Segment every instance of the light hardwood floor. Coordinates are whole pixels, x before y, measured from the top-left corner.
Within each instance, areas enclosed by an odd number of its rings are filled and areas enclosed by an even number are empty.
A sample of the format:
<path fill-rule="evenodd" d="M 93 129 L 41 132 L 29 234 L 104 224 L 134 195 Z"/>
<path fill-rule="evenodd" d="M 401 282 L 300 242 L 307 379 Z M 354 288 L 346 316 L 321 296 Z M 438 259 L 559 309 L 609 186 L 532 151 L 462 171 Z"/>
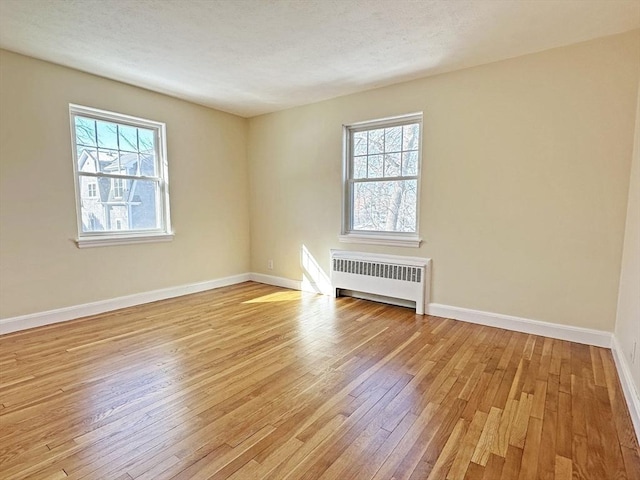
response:
<path fill-rule="evenodd" d="M 0 477 L 4 479 L 30 478 L 147 479 L 433 479 L 640 479 L 640 454 L 609 350 L 433 317 L 417 317 L 412 310 L 348 298 L 334 299 L 252 283 L 239 285 L 0 337 Z"/>

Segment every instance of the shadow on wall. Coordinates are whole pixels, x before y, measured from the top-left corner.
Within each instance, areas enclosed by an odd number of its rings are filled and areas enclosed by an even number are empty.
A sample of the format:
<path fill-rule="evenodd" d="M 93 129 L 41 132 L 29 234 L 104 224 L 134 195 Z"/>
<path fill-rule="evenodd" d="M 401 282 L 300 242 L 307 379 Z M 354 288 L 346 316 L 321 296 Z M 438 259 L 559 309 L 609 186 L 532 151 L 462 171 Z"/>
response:
<path fill-rule="evenodd" d="M 303 272 L 303 276 L 301 284 L 301 290 L 309 292 L 327 295 L 331 295 L 331 282 L 329 277 L 322 269 L 316 260 L 305 245 L 302 245 L 301 250 L 301 264 Z"/>

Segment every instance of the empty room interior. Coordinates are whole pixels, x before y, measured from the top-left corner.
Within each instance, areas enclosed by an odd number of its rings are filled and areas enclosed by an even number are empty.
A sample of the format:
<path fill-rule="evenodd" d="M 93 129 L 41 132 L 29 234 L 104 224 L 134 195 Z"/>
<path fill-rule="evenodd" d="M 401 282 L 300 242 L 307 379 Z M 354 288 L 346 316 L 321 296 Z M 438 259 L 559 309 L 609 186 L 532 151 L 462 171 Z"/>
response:
<path fill-rule="evenodd" d="M 108 0 L 0 0 L 0 477 L 4 479 L 330 479 L 639 480 L 640 473 L 640 4 L 637 0 Z"/>

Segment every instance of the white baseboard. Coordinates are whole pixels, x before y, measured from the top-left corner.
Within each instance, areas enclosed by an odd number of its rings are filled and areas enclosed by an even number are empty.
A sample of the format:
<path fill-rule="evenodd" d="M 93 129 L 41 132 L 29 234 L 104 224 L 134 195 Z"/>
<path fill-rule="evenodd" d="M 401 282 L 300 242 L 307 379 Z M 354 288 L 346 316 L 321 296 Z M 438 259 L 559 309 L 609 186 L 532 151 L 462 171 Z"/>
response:
<path fill-rule="evenodd" d="M 260 283 L 296 290 L 325 295 L 331 295 L 331 289 L 326 285 L 320 285 L 307 279 L 303 281 L 294 280 L 282 277 L 257 273 L 250 273 L 250 280 Z"/>
<path fill-rule="evenodd" d="M 631 372 L 631 368 L 625 356 L 615 335 L 612 336 L 612 350 L 613 356 L 621 383 L 623 391 L 635 431 L 637 439 L 640 439 L 640 394 L 635 385 Z"/>
<path fill-rule="evenodd" d="M 427 307 L 427 314 L 447 318 L 531 334 L 538 335 L 600 347 L 611 348 L 611 340 L 612 336 L 611 332 L 558 324 L 501 314 L 439 304 L 431 303 Z"/>
<path fill-rule="evenodd" d="M 257 273 L 249 273 L 249 279 L 256 282 L 295 290 L 302 290 L 302 282 L 282 277 L 276 276 Z"/>
<path fill-rule="evenodd" d="M 246 273 L 213 280 L 184 285 L 124 296 L 106 300 L 25 315 L 0 319 L 0 335 L 75 319 L 133 306 L 222 287 L 244 282 L 250 280 L 250 275 Z"/>

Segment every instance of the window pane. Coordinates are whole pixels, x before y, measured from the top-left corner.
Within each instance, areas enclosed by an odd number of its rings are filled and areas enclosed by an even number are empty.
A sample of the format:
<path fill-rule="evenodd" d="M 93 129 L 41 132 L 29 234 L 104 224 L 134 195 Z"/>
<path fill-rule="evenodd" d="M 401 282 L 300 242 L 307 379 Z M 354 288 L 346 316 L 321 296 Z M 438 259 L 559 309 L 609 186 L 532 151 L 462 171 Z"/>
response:
<path fill-rule="evenodd" d="M 157 213 L 158 209 L 159 185 L 156 181 L 142 180 L 133 180 L 133 188 L 130 197 L 131 207 L 130 228 L 135 229 L 154 229 L 160 227 L 159 220 Z"/>
<path fill-rule="evenodd" d="M 159 185 L 156 181 L 103 178 L 97 178 L 80 176 L 82 228 L 83 232 L 104 232 L 126 230 L 156 229 L 160 227 L 157 212 L 157 200 L 159 196 Z M 90 196 L 90 184 L 95 183 L 97 179 L 97 194 L 94 198 Z"/>
<path fill-rule="evenodd" d="M 403 150 L 418 150 L 419 146 L 419 125 L 417 124 L 403 126 Z"/>
<path fill-rule="evenodd" d="M 77 152 L 78 172 L 93 173 L 119 173 L 118 152 L 114 150 L 101 150 L 79 146 L 77 146 Z"/>
<path fill-rule="evenodd" d="M 89 146 L 96 146 L 95 129 L 95 120 L 90 119 L 76 116 L 75 119 L 75 128 L 76 142 L 78 145 Z"/>
<path fill-rule="evenodd" d="M 395 153 L 391 154 L 384 155 L 384 177 L 395 177 L 400 176 L 400 153 Z"/>
<path fill-rule="evenodd" d="M 354 157 L 353 170 L 353 178 L 366 178 L 367 174 L 367 156 L 360 156 Z"/>
<path fill-rule="evenodd" d="M 120 154 L 120 173 L 135 176 L 156 176 L 156 169 L 155 156 L 151 153 L 134 153 L 124 152 Z"/>
<path fill-rule="evenodd" d="M 125 125 L 119 125 L 118 128 L 119 140 L 119 144 L 120 150 L 123 150 L 133 152 L 138 152 L 137 128 Z"/>
<path fill-rule="evenodd" d="M 119 154 L 118 150 L 114 150 L 98 149 L 98 155 L 100 167 L 100 171 L 114 174 L 123 173 L 119 161 Z"/>
<path fill-rule="evenodd" d="M 368 157 L 368 178 L 379 178 L 383 176 L 383 155 L 372 155 Z"/>
<path fill-rule="evenodd" d="M 80 191 L 80 195 L 82 200 L 88 199 L 98 197 L 97 188 L 97 182 L 96 178 L 92 177 L 80 176 L 80 185 L 79 183 Z"/>
<path fill-rule="evenodd" d="M 402 174 L 406 176 L 413 176 L 417 175 L 418 165 L 418 151 L 413 151 L 411 152 L 407 152 L 402 154 L 403 158 L 402 165 Z"/>
<path fill-rule="evenodd" d="M 353 155 L 367 155 L 367 131 L 364 132 L 357 132 L 353 134 Z"/>
<path fill-rule="evenodd" d="M 100 121 L 96 121 L 97 131 L 97 135 L 98 147 L 118 150 L 117 135 L 117 126 L 115 123 Z"/>
<path fill-rule="evenodd" d="M 155 139 L 154 131 L 146 129 L 138 128 L 139 150 L 141 152 L 152 152 L 156 150 Z"/>
<path fill-rule="evenodd" d="M 402 181 L 356 182 L 353 186 L 353 196 L 352 200 L 353 210 L 353 230 L 379 231 L 386 232 L 416 232 L 417 180 L 400 180 Z"/>
<path fill-rule="evenodd" d="M 103 203 L 103 194 L 109 191 L 103 188 L 102 181 L 93 177 L 80 176 L 79 178 L 81 197 L 82 232 L 92 232 L 105 231 L 107 228 L 104 214 L 105 210 Z M 89 185 L 97 183 L 97 192 L 96 196 L 88 196 Z"/>
<path fill-rule="evenodd" d="M 368 154 L 383 153 L 384 151 L 384 129 L 380 129 L 376 130 L 370 130 L 368 137 Z"/>
<path fill-rule="evenodd" d="M 385 130 L 385 152 L 400 152 L 402 145 L 402 128 L 400 125 L 399 127 L 387 128 Z"/>
<path fill-rule="evenodd" d="M 138 167 L 139 155 L 138 153 L 122 152 L 120 155 L 120 173 L 128 175 L 139 175 Z"/>
<path fill-rule="evenodd" d="M 89 148 L 78 146 L 77 149 L 77 163 L 78 171 L 81 172 L 96 173 L 100 171 L 100 165 L 98 161 L 98 154 L 97 149 L 93 148 Z"/>
<path fill-rule="evenodd" d="M 139 153 L 140 174 L 144 176 L 155 176 L 159 175 L 156 169 L 156 159 L 154 154 L 152 152 L 148 153 Z"/>

